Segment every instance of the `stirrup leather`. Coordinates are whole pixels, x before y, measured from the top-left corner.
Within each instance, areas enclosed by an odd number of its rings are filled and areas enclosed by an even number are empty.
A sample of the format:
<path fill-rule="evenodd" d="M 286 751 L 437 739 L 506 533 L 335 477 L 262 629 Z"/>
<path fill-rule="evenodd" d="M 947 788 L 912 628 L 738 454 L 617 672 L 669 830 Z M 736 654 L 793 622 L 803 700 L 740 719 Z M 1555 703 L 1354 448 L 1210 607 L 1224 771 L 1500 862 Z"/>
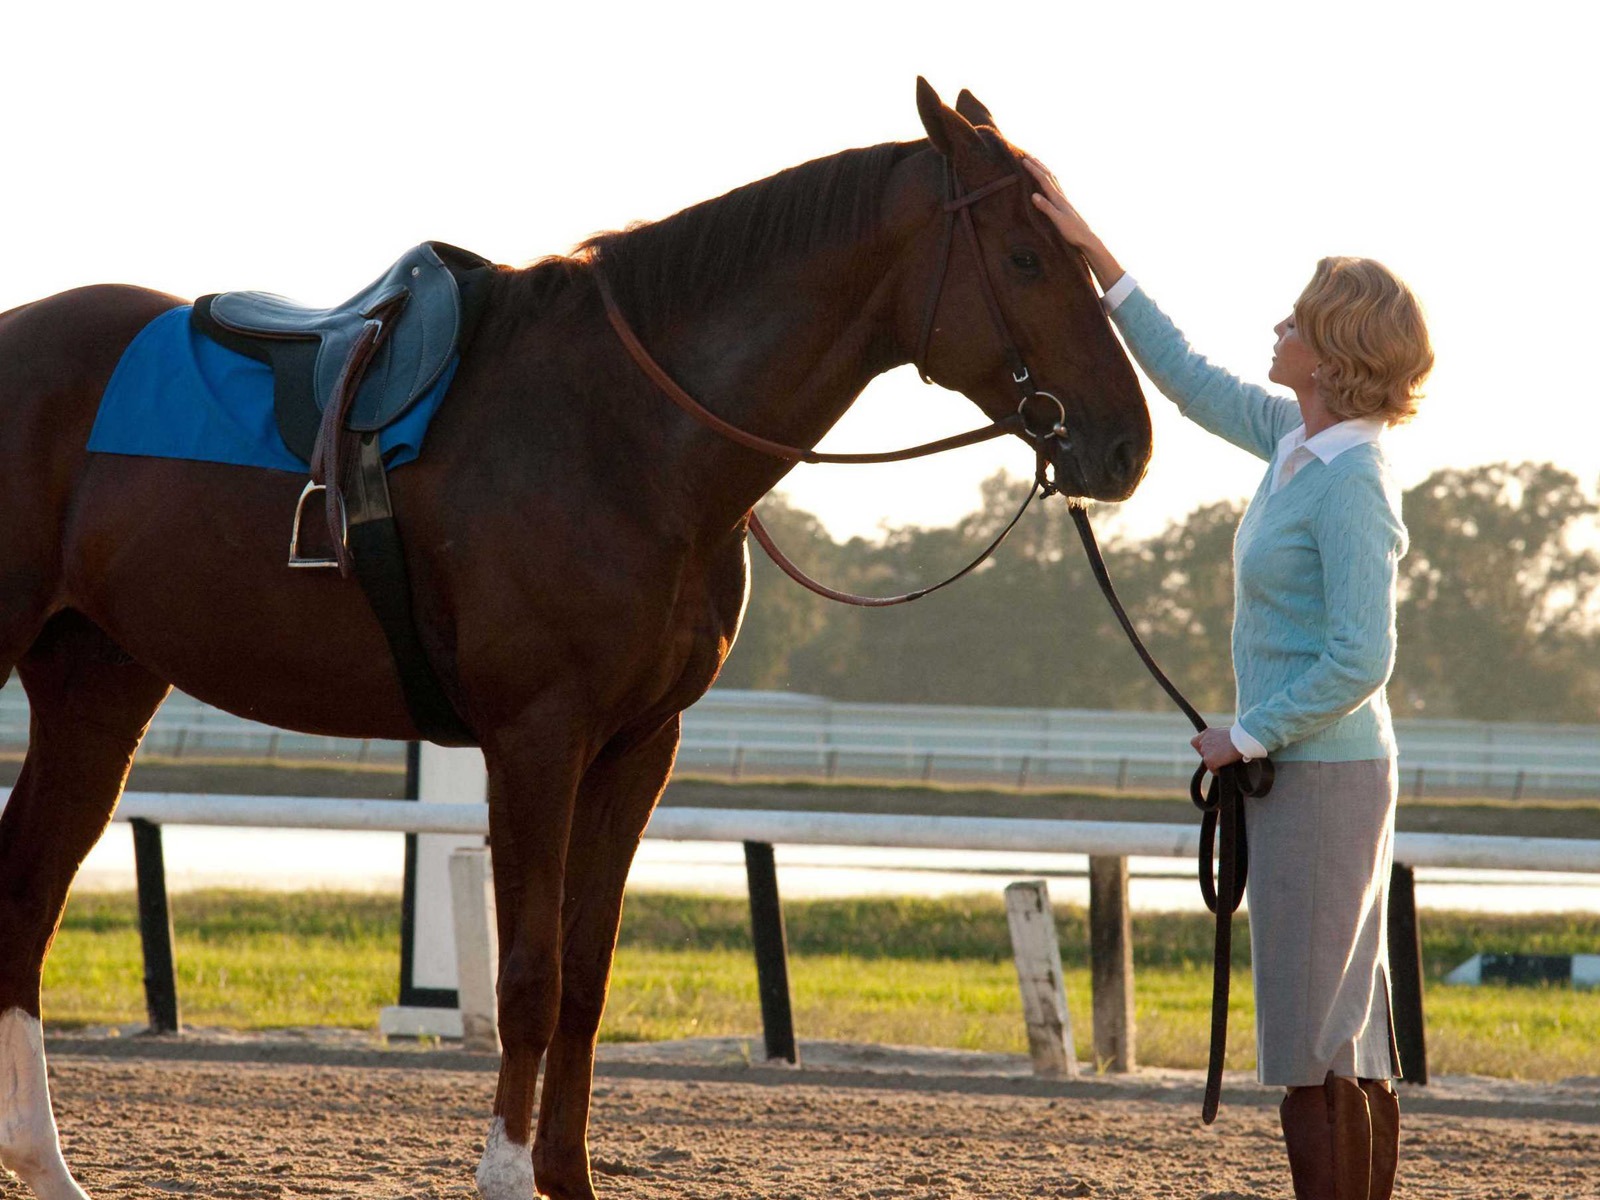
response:
<path fill-rule="evenodd" d="M 341 489 L 350 464 L 346 451 L 348 437 L 359 437 L 345 428 L 348 412 L 365 373 L 388 328 L 385 313 L 366 320 L 339 372 L 334 389 L 322 418 L 309 466 L 311 478 L 298 499 L 291 531 L 290 568 L 336 568 L 347 578 L 351 572 L 348 511 Z M 302 555 L 298 545 L 305 501 L 318 491 L 324 493 L 327 527 L 335 551 L 331 559 Z M 394 303 L 403 303 L 405 292 Z"/>

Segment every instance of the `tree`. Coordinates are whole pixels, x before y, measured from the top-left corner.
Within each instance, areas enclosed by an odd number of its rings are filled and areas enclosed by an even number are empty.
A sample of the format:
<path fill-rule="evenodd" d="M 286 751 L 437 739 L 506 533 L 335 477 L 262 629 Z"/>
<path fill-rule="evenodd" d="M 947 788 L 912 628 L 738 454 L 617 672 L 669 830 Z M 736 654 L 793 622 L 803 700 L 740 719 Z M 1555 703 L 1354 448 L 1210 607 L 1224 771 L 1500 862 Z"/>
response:
<path fill-rule="evenodd" d="M 1600 507 L 1586 495 L 1574 476 L 1549 464 L 1492 465 L 1437 472 L 1404 495 L 1404 516 L 1411 534 L 1411 552 L 1402 562 L 1399 656 L 1392 692 L 1397 712 L 1484 719 L 1592 722 L 1600 719 L 1600 637 L 1595 628 L 1595 605 L 1600 596 L 1600 557 L 1580 540 Z"/>
<path fill-rule="evenodd" d="M 1233 600 L 1232 539 L 1244 509 L 1240 502 L 1222 501 L 1200 507 L 1182 520 L 1173 522 L 1160 534 L 1131 549 L 1121 590 L 1134 600 L 1132 612 L 1155 658 L 1196 706 L 1207 712 L 1230 713 L 1235 703 L 1231 655 Z M 1168 703 L 1157 691 L 1148 695 L 1151 707 Z"/>
<path fill-rule="evenodd" d="M 1036 504 L 994 557 L 958 584 L 912 605 L 886 609 L 843 608 L 800 590 L 754 550 L 754 592 L 739 643 L 721 680 L 725 686 L 787 688 L 845 699 L 886 702 L 1164 710 L 1170 703 L 1140 665 L 1094 585 L 1065 503 Z M 1403 498 L 1412 548 L 1401 564 L 1398 665 L 1389 692 L 1396 713 L 1503 720 L 1600 722 L 1600 556 L 1593 547 L 1597 506 L 1572 476 L 1549 465 L 1498 465 L 1435 473 Z M 1175 682 L 1204 712 L 1231 712 L 1232 542 L 1242 505 L 1224 502 L 1203 506 L 1147 540 L 1107 535 L 1103 553 L 1135 625 Z M 809 570 L 842 589 L 885 595 L 933 583 L 964 565 L 1010 519 L 1023 485 L 1002 473 L 984 483 L 981 507 L 950 528 L 893 528 L 882 542 L 832 542 L 816 519 L 775 497 L 762 505 L 767 525 Z"/>

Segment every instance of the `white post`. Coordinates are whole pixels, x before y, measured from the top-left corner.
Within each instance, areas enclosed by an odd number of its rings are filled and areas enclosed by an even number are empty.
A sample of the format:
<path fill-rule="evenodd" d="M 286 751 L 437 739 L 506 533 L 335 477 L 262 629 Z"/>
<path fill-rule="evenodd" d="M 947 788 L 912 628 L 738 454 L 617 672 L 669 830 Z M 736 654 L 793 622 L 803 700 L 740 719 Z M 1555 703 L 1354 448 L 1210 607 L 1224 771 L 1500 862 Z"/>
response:
<path fill-rule="evenodd" d="M 499 1051 L 500 1045 L 498 1036 L 496 984 L 498 960 L 496 914 L 488 850 L 482 846 L 455 850 L 448 859 L 457 969 L 457 983 L 464 1047 L 470 1050 Z"/>
<path fill-rule="evenodd" d="M 415 988 L 447 991 L 454 987 L 455 958 L 451 944 L 450 920 L 446 903 L 449 893 L 448 859 L 455 850 L 484 844 L 480 837 L 419 834 L 416 843 L 415 909 L 413 914 L 412 979 L 408 982 Z M 465 804 L 485 804 L 487 799 L 487 772 L 481 752 L 473 748 L 444 748 L 424 742 L 420 749 L 418 800 Z"/>
<path fill-rule="evenodd" d="M 401 983 L 400 1004 L 381 1009 L 378 1026 L 385 1035 L 404 1037 L 431 1036 L 453 1038 L 461 1035 L 460 1009 L 449 1005 L 448 993 L 457 991 L 457 963 L 452 925 L 449 859 L 454 850 L 482 846 L 485 822 L 465 822 L 462 828 L 478 827 L 475 833 L 453 834 L 419 832 L 414 840 L 415 854 L 408 868 L 409 909 L 406 913 L 411 942 L 402 948 L 402 963 L 410 966 Z M 447 748 L 424 743 L 419 747 L 418 798 L 424 803 L 394 802 L 399 810 L 446 805 L 486 815 L 487 775 L 482 752 L 473 748 Z"/>
<path fill-rule="evenodd" d="M 1060 952 L 1045 881 L 1037 880 L 1013 883 L 1005 889 L 1006 907 L 1023 1004 L 1030 1053 L 1035 1075 L 1048 1078 L 1076 1077 L 1077 1071 L 1069 1014 L 1066 1006 Z"/>

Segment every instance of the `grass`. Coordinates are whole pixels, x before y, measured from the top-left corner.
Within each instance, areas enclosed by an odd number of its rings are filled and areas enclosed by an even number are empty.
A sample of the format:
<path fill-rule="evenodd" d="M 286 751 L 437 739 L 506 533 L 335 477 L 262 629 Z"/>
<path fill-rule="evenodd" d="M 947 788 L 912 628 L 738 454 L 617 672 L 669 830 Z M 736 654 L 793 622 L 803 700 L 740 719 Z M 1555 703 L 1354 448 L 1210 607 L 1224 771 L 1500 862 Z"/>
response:
<path fill-rule="evenodd" d="M 1026 1046 L 1003 906 L 998 896 L 805 901 L 785 905 L 796 1025 L 803 1037 L 1024 1053 Z M 289 894 L 208 891 L 173 896 L 179 995 L 187 1023 L 253 1029 L 316 1024 L 371 1029 L 379 1007 L 394 1001 L 398 974 L 399 906 L 395 897 L 319 893 Z M 1477 951 L 1592 952 L 1600 947 L 1600 916 L 1510 916 L 1427 912 L 1422 917 L 1430 1068 L 1438 1073 L 1478 1073 L 1536 1080 L 1600 1074 L 1600 994 L 1563 988 L 1436 987 L 1442 974 Z M 641 893 L 629 898 L 602 1038 L 623 1041 L 757 1033 L 760 1022 L 747 910 L 741 899 Z M 138 1025 L 144 1017 L 134 896 L 90 893 L 74 897 L 46 971 L 44 1007 L 51 1026 Z M 1209 1013 L 1211 924 L 1205 914 L 1147 914 L 1134 918 L 1138 1059 L 1146 1065 L 1196 1067 L 1204 1063 Z M 1068 1002 L 1080 1058 L 1091 1058 L 1087 925 L 1082 910 L 1064 907 L 1057 912 Z M 1253 1066 L 1253 1014 L 1246 921 L 1236 927 L 1230 1067 Z"/>
<path fill-rule="evenodd" d="M 371 1026 L 380 1007 L 394 1002 L 398 977 L 399 903 L 393 896 L 315 893 L 288 894 L 205 891 L 172 896 L 178 993 L 186 1021 L 244 1029 L 312 1025 Z M 73 897 L 44 974 L 45 1011 L 53 1025 L 124 1024 L 143 1020 L 142 963 L 133 893 L 87 893 Z"/>

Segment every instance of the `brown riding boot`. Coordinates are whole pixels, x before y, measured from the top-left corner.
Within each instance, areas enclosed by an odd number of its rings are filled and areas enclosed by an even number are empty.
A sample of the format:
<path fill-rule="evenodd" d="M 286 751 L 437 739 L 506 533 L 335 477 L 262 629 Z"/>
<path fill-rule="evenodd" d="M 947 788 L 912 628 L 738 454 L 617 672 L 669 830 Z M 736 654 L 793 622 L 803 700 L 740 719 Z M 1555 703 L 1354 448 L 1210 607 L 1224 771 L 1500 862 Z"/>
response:
<path fill-rule="evenodd" d="M 1371 1179 L 1369 1187 L 1369 1200 L 1390 1200 L 1397 1172 L 1399 1127 L 1399 1103 L 1391 1083 L 1386 1080 L 1363 1080 L 1359 1082 L 1368 1102 L 1371 1128 Z"/>
<path fill-rule="evenodd" d="M 1280 1118 L 1285 1136 L 1296 1200 L 1368 1200 L 1372 1168 L 1373 1138 L 1367 1096 L 1355 1080 L 1334 1076 L 1330 1071 L 1322 1087 L 1310 1086 L 1291 1089 L 1280 1107 Z"/>

